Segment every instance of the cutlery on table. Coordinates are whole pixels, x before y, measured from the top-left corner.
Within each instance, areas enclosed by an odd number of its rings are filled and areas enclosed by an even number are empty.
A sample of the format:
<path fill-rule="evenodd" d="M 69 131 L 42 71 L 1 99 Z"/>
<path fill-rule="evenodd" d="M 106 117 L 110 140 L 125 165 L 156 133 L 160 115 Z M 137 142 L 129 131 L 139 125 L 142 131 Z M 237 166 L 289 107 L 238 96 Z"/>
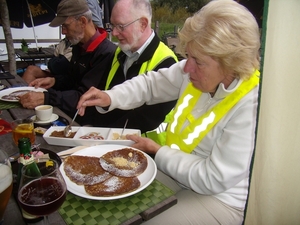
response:
<path fill-rule="evenodd" d="M 122 139 L 122 136 L 124 132 L 128 122 L 128 119 L 127 119 L 121 133 L 118 139 L 118 140 Z"/>
<path fill-rule="evenodd" d="M 57 153 L 57 155 L 61 157 L 68 156 L 76 152 L 88 147 L 89 146 L 77 146 L 72 148 L 71 148 Z"/>
<path fill-rule="evenodd" d="M 70 124 L 65 127 L 64 132 L 65 137 L 69 137 L 71 135 L 72 127 L 71 127 L 73 123 L 76 118 L 79 111 L 79 110 L 78 108 Z"/>

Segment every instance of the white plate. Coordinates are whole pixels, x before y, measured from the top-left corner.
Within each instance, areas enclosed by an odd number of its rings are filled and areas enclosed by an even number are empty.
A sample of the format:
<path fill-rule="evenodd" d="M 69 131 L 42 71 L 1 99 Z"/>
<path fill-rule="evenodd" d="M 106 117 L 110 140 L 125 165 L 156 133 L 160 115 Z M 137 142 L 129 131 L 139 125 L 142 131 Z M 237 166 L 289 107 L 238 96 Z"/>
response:
<path fill-rule="evenodd" d="M 157 168 L 155 162 L 150 156 L 146 154 L 141 151 L 147 159 L 148 165 L 146 169 L 142 174 L 138 176 L 138 178 L 141 184 L 138 189 L 129 193 L 124 194 L 116 196 L 104 197 L 92 196 L 86 193 L 83 185 L 78 185 L 70 180 L 66 175 L 63 168 L 64 167 L 64 163 L 61 164 L 60 169 L 61 172 L 67 185 L 67 189 L 74 194 L 84 198 L 95 200 L 111 200 L 118 199 L 130 196 L 135 194 L 141 191 L 151 184 L 155 177 L 157 172 Z M 108 152 L 114 150 L 122 149 L 128 147 L 121 145 L 100 145 L 86 148 L 75 153 L 72 155 L 92 156 L 99 157 Z M 138 151 L 140 150 L 133 148 Z"/>
<path fill-rule="evenodd" d="M 60 117 L 56 114 L 52 114 L 50 119 L 48 120 L 41 121 L 37 120 L 35 119 L 37 119 L 36 115 L 32 116 L 31 119 L 35 122 L 33 123 L 40 124 L 47 124 L 55 121 Z"/>
<path fill-rule="evenodd" d="M 65 129 L 65 126 L 51 126 L 51 127 L 47 129 L 47 130 L 43 136 L 43 137 L 47 143 L 51 145 L 66 146 L 76 146 L 76 145 L 73 138 L 67 138 L 61 137 L 62 138 L 57 137 L 54 137 L 50 136 L 53 131 L 61 131 Z M 78 131 L 80 127 L 72 126 L 72 132 L 76 132 Z"/>
<path fill-rule="evenodd" d="M 3 99 L 1 98 L 5 95 L 8 95 L 13 92 L 15 91 L 24 90 L 29 90 L 37 92 L 42 92 L 47 90 L 43 88 L 27 87 L 13 87 L 15 88 L 10 88 L 0 91 L 0 98 L 2 101 L 13 102 L 18 102 L 18 100 L 13 100 Z"/>
<path fill-rule="evenodd" d="M 98 145 L 109 144 L 122 145 L 131 146 L 134 142 L 130 140 L 112 140 L 111 137 L 112 133 L 119 132 L 123 129 L 110 128 L 92 127 L 78 127 L 72 126 L 72 131 L 74 132 L 76 131 L 74 138 L 62 138 L 52 137 L 50 136 L 53 131 L 59 131 L 63 130 L 66 126 L 51 126 L 43 136 L 47 143 L 51 145 L 70 146 L 76 146 L 80 145 L 85 146 L 93 146 Z M 104 140 L 86 139 L 79 138 L 90 133 L 93 132 L 97 133 L 102 136 L 103 136 Z M 134 129 L 125 129 L 124 134 L 136 134 L 141 137 L 141 133 L 140 130 Z"/>

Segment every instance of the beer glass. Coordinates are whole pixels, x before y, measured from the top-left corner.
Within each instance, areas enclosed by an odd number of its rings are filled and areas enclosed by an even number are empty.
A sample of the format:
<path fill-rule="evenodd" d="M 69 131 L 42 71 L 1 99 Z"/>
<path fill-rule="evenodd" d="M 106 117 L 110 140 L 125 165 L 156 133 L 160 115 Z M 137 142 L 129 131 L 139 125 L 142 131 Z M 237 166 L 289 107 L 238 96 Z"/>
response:
<path fill-rule="evenodd" d="M 0 200 L 1 198 L 0 205 L 0 224 L 1 224 L 3 220 L 3 216 L 7 205 L 11 195 L 13 186 L 13 179 L 11 167 L 9 159 L 6 153 L 2 150 L 0 150 Z"/>
<path fill-rule="evenodd" d="M 66 184 L 59 170 L 58 162 L 49 158 L 48 160 L 40 160 L 37 164 L 40 171 L 40 175 L 33 175 L 27 164 L 22 168 L 20 184 L 18 195 L 18 200 L 23 210 L 28 213 L 35 216 L 44 216 L 44 224 L 49 224 L 48 215 L 56 211 L 62 205 L 66 198 L 67 189 Z"/>
<path fill-rule="evenodd" d="M 16 145 L 18 145 L 18 140 L 21 138 L 26 137 L 30 139 L 31 145 L 34 145 L 35 141 L 35 137 L 34 124 L 32 119 L 26 118 L 28 119 L 17 119 L 11 122 L 12 129 L 13 139 Z"/>

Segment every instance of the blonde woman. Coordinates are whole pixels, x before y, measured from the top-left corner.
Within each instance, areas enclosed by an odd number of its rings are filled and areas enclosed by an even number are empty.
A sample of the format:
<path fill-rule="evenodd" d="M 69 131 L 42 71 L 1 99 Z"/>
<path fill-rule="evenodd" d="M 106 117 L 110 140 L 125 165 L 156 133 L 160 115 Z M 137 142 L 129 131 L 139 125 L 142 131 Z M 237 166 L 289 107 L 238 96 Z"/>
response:
<path fill-rule="evenodd" d="M 115 108 L 127 109 L 137 107 L 143 103 L 152 104 L 177 99 L 173 117 L 167 127 L 167 138 L 165 146 L 161 146 L 149 139 L 130 135 L 126 137 L 136 142 L 133 147 L 155 155 L 155 161 L 159 170 L 157 179 L 175 191 L 178 201 L 176 205 L 150 220 L 144 224 L 239 224 L 243 222 L 245 206 L 248 194 L 250 164 L 254 147 L 259 85 L 259 50 L 260 46 L 259 29 L 256 21 L 252 14 L 243 6 L 233 0 L 219 0 L 210 2 L 192 17 L 188 18 L 179 34 L 181 51 L 187 58 L 167 69 L 162 69 L 157 72 L 148 72 L 105 92 L 92 88 L 81 97 L 77 107 L 83 115 L 86 106 L 96 106 L 99 112 L 105 113 L 105 109 L 111 110 Z"/>

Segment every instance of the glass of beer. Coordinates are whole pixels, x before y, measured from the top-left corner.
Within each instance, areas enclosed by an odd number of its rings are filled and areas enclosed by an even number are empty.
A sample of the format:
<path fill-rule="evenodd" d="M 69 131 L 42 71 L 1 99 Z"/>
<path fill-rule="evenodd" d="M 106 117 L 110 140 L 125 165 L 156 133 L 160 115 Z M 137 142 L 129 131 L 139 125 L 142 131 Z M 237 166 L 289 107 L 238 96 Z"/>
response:
<path fill-rule="evenodd" d="M 44 216 L 44 224 L 47 225 L 49 224 L 48 215 L 54 212 L 60 208 L 66 198 L 67 191 L 67 187 L 63 177 L 60 172 L 58 161 L 51 159 L 46 160 L 40 160 L 36 163 L 41 173 L 33 173 L 29 165 L 25 165 L 22 169 L 21 174 L 20 185 L 18 195 L 18 200 L 22 209 L 26 212 L 32 215 L 37 216 Z"/>
<path fill-rule="evenodd" d="M 21 138 L 26 137 L 30 139 L 31 144 L 32 146 L 35 142 L 35 139 L 34 124 L 32 119 L 26 118 L 28 119 L 17 119 L 11 122 L 12 129 L 13 139 L 16 145 L 18 145 L 18 140 Z"/>
<path fill-rule="evenodd" d="M 13 186 L 13 179 L 11 167 L 9 159 L 6 153 L 2 150 L 0 150 L 0 200 L 1 198 L 0 205 L 0 224 L 1 224 L 3 220 L 3 216 L 7 205 L 11 195 Z"/>

